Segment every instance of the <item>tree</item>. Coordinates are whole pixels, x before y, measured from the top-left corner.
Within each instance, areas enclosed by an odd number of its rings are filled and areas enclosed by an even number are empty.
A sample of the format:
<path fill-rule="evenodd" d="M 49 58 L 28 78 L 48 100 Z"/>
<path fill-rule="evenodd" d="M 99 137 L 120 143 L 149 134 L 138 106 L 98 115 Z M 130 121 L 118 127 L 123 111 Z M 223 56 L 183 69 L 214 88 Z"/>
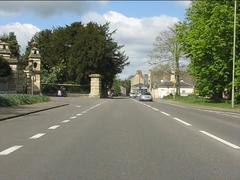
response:
<path fill-rule="evenodd" d="M 176 84 L 176 95 L 179 96 L 180 94 L 180 59 L 183 55 L 182 45 L 178 38 L 177 34 L 178 24 L 176 24 L 173 26 L 168 28 L 168 30 L 159 33 L 159 34 L 156 38 L 154 43 L 154 47 L 151 53 L 150 58 L 149 64 L 152 65 L 156 66 L 170 64 L 172 70 L 175 74 Z"/>
<path fill-rule="evenodd" d="M 100 25 L 91 22 L 85 25 L 80 22 L 76 22 L 68 26 L 56 28 L 52 30 L 45 30 L 36 34 L 33 39 L 38 43 L 42 59 L 42 67 L 45 71 L 45 75 L 47 76 L 54 72 L 58 73 L 57 78 L 57 82 L 59 83 L 72 81 L 78 84 L 89 84 L 89 75 L 93 73 L 98 73 L 102 75 L 102 85 L 104 90 L 112 86 L 115 75 L 121 72 L 125 66 L 129 64 L 128 58 L 122 50 L 121 50 L 123 46 L 121 46 L 111 37 L 116 31 L 110 32 L 109 28 L 109 24 Z M 29 41 L 28 53 L 27 51 L 25 57 L 29 56 L 29 48 L 31 44 Z M 52 68 L 58 67 L 57 71 Z M 49 78 L 41 78 L 44 80 Z"/>
<path fill-rule="evenodd" d="M 126 87 L 126 94 L 127 96 L 130 92 L 131 88 L 131 80 L 127 79 L 123 80 L 121 80 L 121 84 L 125 89 Z"/>
<path fill-rule="evenodd" d="M 1 56 L 0 57 L 0 77 L 6 77 L 10 75 L 11 75 L 11 68 L 8 62 Z"/>
<path fill-rule="evenodd" d="M 195 88 L 201 96 L 210 96 L 214 100 L 220 100 L 222 97 L 222 92 L 226 89 L 231 89 L 232 73 L 232 58 L 233 36 L 233 1 L 229 1 L 225 0 L 221 1 L 214 0 L 210 1 L 204 0 L 202 1 L 194 1 L 188 11 L 186 21 L 181 26 L 183 30 L 182 42 L 184 47 L 184 51 L 191 60 L 189 68 L 191 73 L 195 78 L 196 84 Z M 235 81 L 240 82 L 240 69 L 239 46 L 240 40 L 238 35 L 237 45 L 236 70 L 237 80 Z M 238 22 L 238 28 L 239 26 L 239 20 Z"/>
<path fill-rule="evenodd" d="M 117 97 L 118 96 L 121 94 L 121 88 L 120 90 L 121 82 L 119 79 L 114 78 L 113 83 L 112 87 L 113 86 L 114 93 Z"/>
<path fill-rule="evenodd" d="M 5 42 L 9 44 L 9 48 L 11 52 L 11 55 L 14 57 L 19 58 L 20 56 L 20 45 L 19 45 L 15 35 L 14 32 L 10 32 L 9 34 L 3 34 L 0 38 L 3 42 Z"/>

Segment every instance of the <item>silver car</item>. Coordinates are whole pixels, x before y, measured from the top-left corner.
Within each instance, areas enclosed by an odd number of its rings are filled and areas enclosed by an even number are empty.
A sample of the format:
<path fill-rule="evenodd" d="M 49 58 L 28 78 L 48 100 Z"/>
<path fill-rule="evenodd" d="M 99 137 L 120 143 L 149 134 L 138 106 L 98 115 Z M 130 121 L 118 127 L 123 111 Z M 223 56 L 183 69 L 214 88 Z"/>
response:
<path fill-rule="evenodd" d="M 152 101 L 153 100 L 151 94 L 149 92 L 145 92 L 143 93 L 139 96 L 139 100 L 142 101 Z"/>
<path fill-rule="evenodd" d="M 136 94 L 134 93 L 129 93 L 129 95 L 131 98 L 135 98 L 136 96 Z"/>

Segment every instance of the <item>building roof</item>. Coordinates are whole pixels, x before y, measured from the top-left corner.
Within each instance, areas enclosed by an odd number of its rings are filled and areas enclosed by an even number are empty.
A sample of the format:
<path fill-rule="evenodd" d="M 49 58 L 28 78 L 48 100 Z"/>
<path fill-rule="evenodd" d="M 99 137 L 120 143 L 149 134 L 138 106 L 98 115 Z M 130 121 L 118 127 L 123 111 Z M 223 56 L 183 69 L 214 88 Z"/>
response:
<path fill-rule="evenodd" d="M 135 84 L 131 87 L 141 87 L 146 86 L 142 83 L 137 83 L 139 84 Z"/>
<path fill-rule="evenodd" d="M 156 84 L 156 87 L 161 88 L 171 88 L 175 87 L 173 82 L 169 81 L 163 81 L 161 82 Z M 180 81 L 180 87 L 183 88 L 193 88 L 194 86 L 190 84 L 183 81 Z"/>

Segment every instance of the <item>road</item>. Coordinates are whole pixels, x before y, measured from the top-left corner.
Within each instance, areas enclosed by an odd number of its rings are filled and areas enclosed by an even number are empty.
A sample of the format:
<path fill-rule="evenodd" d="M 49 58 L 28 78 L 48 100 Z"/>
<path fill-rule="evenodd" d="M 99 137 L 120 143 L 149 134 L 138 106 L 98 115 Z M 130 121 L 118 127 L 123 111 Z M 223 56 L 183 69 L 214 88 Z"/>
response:
<path fill-rule="evenodd" d="M 71 104 L 66 106 L 0 122 L 0 180 L 7 180 L 162 180 L 174 180 L 240 180 L 240 115 L 236 113 L 214 111 L 179 105 L 174 105 L 164 102 L 141 102 L 126 98 L 104 99 L 59 98 L 59 100 Z"/>

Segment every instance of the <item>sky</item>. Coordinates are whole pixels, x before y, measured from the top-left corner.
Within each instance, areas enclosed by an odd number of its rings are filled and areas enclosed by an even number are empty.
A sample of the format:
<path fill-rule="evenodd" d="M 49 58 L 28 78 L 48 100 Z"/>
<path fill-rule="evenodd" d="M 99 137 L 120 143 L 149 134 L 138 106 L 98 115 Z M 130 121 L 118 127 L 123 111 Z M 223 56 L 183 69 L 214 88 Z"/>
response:
<path fill-rule="evenodd" d="M 137 70 L 141 70 L 147 74 L 150 67 L 147 62 L 155 39 L 158 34 L 174 24 L 180 21 L 184 20 L 186 9 L 191 5 L 190 1 L 0 1 L 0 34 L 11 32 L 15 32 L 18 41 L 21 46 L 21 53 L 23 53 L 28 42 L 36 32 L 46 29 L 51 29 L 55 27 L 68 25 L 74 22 L 80 22 L 87 23 L 91 21 L 101 24 L 108 22 L 110 22 L 110 30 L 117 30 L 113 37 L 120 45 L 124 45 L 123 49 L 129 58 L 130 65 L 124 68 L 123 72 L 117 76 L 123 79 L 135 74 Z"/>

